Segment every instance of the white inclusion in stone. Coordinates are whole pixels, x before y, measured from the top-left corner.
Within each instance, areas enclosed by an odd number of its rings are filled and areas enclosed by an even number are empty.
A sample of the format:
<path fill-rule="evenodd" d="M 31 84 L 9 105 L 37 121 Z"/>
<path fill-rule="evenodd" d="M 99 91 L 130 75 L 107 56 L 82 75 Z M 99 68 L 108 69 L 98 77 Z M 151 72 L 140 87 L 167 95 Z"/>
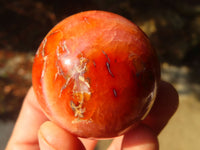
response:
<path fill-rule="evenodd" d="M 71 65 L 71 60 L 69 59 L 65 59 L 64 62 L 64 64 L 68 66 Z"/>

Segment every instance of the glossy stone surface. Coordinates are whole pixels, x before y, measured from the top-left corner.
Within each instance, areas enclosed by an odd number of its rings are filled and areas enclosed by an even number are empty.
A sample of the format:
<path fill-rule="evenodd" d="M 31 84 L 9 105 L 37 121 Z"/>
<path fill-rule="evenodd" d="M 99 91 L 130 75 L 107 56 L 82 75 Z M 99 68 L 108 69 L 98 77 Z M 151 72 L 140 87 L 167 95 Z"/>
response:
<path fill-rule="evenodd" d="M 157 85 L 160 78 L 160 72 L 159 63 L 154 50 L 145 34 L 134 24 L 121 16 L 111 13 L 100 11 L 88 11 L 73 15 L 65 19 L 54 27 L 46 36 L 39 47 L 34 60 L 32 81 L 35 92 L 42 109 L 49 119 L 55 122 L 59 125 L 77 136 L 91 138 L 108 138 L 121 135 L 131 127 L 136 126 L 139 121 L 144 118 L 147 113 L 150 109 L 156 96 Z"/>

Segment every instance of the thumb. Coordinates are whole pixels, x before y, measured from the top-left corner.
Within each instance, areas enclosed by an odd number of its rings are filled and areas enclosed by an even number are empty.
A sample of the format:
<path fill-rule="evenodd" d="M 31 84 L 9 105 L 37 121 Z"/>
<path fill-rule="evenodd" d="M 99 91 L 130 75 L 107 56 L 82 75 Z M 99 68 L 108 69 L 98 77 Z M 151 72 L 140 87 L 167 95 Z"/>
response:
<path fill-rule="evenodd" d="M 41 150 L 70 150 L 68 149 L 75 150 L 83 150 L 85 149 L 83 145 L 80 140 L 65 130 L 59 127 L 55 124 L 52 122 L 48 121 L 44 123 L 40 126 L 40 128 L 38 133 L 39 145 Z"/>

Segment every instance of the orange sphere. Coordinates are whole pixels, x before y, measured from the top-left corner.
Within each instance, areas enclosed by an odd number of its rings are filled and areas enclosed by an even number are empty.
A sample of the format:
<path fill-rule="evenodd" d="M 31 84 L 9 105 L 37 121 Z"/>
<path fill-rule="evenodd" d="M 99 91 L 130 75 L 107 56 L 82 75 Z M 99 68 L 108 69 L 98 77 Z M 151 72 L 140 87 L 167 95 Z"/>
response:
<path fill-rule="evenodd" d="M 42 109 L 49 119 L 70 132 L 80 137 L 95 138 L 108 138 L 121 135 L 131 127 L 136 126 L 145 116 L 150 109 L 156 96 L 157 85 L 160 78 L 160 72 L 159 63 L 154 50 L 147 37 L 138 27 L 128 20 L 118 15 L 112 13 L 101 11 L 86 11 L 71 16 L 58 23 L 46 36 L 42 42 L 36 54 L 33 66 L 32 79 L 34 90 L 37 96 L 38 101 Z"/>

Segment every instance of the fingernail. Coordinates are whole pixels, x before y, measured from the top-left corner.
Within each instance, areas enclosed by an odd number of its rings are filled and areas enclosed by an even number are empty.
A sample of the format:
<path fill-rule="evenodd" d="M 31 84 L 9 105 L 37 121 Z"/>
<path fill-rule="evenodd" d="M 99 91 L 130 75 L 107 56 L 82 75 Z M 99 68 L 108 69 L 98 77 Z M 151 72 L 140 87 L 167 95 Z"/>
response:
<path fill-rule="evenodd" d="M 51 147 L 53 146 L 49 144 L 49 143 L 41 131 L 39 131 L 38 134 L 38 138 L 39 142 L 40 150 L 53 150 L 54 149 L 55 150 L 55 148 Z"/>

